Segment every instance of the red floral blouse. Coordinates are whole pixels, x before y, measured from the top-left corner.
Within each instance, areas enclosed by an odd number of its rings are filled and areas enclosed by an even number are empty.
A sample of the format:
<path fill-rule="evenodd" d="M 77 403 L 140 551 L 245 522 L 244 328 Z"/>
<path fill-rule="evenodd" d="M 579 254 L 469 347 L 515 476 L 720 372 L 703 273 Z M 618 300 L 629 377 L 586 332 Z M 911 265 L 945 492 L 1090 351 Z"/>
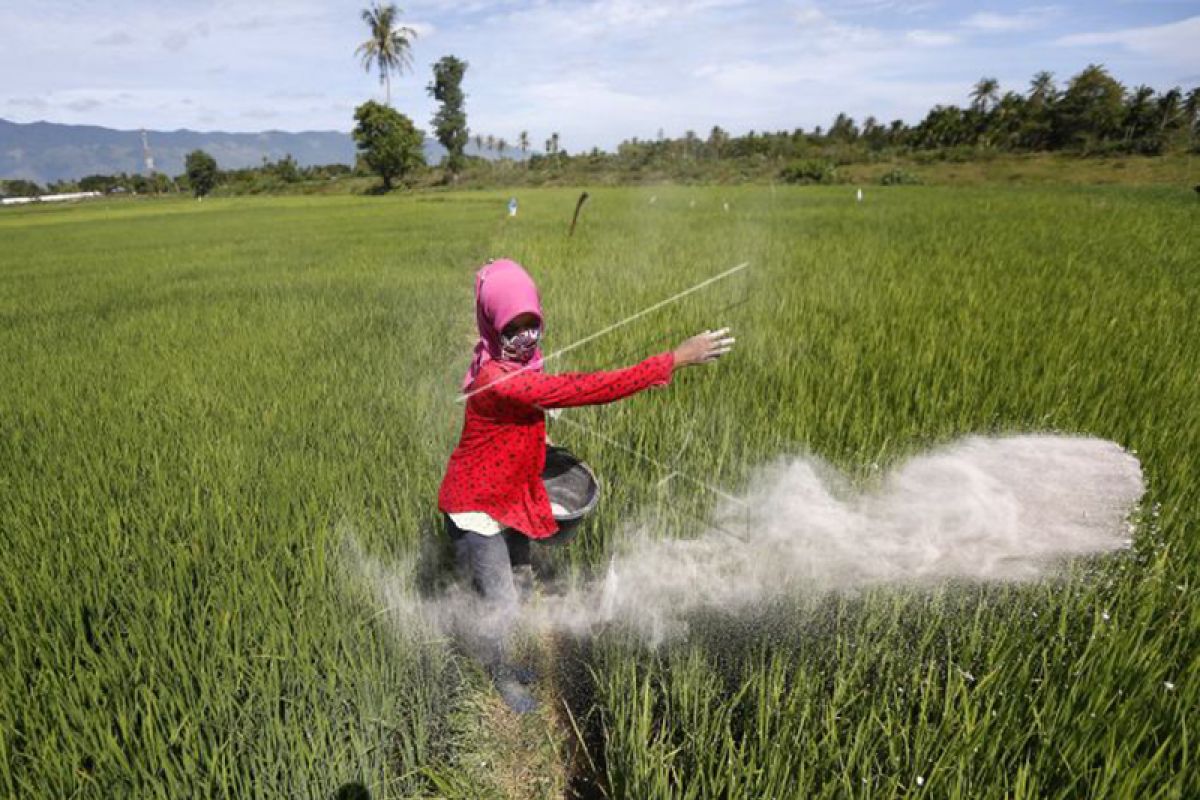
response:
<path fill-rule="evenodd" d="M 651 357 L 631 367 L 618 370 L 586 373 L 547 374 L 535 371 L 519 371 L 519 364 L 493 360 L 484 365 L 468 391 L 464 423 L 459 443 L 451 455 L 438 497 L 439 510 L 449 513 L 484 511 L 500 523 L 536 539 L 546 538 L 558 530 L 541 477 L 545 459 L 545 409 L 611 403 L 653 386 L 669 385 L 674 367 L 674 354 L 668 351 Z"/>

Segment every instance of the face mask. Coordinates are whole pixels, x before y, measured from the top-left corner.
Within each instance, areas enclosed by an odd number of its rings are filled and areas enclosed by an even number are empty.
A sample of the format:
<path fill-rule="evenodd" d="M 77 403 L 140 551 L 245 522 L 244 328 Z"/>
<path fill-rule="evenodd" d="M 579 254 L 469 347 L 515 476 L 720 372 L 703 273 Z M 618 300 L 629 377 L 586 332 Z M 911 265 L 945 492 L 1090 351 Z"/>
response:
<path fill-rule="evenodd" d="M 501 334 L 501 351 L 504 359 L 522 363 L 526 363 L 533 358 L 540 338 L 540 328 L 534 327 L 521 330 L 511 337 Z"/>

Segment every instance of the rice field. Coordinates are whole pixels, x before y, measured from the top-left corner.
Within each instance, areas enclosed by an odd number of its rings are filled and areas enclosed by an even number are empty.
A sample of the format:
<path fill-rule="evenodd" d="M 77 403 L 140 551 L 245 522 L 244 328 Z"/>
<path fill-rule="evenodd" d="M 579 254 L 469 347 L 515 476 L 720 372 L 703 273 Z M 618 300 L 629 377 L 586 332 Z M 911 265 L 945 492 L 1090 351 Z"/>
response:
<path fill-rule="evenodd" d="M 414 196 L 105 201 L 71 207 L 6 209 L 0 216 L 0 662 L 0 797 L 295 797 L 942 798 L 1199 797 L 1200 592 L 1200 203 L 1184 188 L 869 187 L 861 205 L 848 187 L 593 189 L 573 238 L 565 234 L 579 189 L 521 190 L 519 217 L 505 218 L 506 192 L 423 193 Z M 588 460 L 605 485 L 603 504 L 571 547 L 542 554 L 544 571 L 568 582 L 600 571 L 636 528 L 663 537 L 689 537 L 713 509 L 712 493 L 666 474 L 676 470 L 738 492 L 761 464 L 792 453 L 816 454 L 860 483 L 915 453 L 971 433 L 1054 431 L 1107 438 L 1138 454 L 1148 485 L 1130 551 L 1072 566 L 1058 579 L 1032 584 L 957 583 L 783 595 L 746 615 L 696 614 L 688 634 L 652 649 L 618 626 L 586 640 L 563 636 L 531 644 L 543 668 L 541 712 L 518 720 L 504 711 L 481 670 L 435 627 L 399 620 L 362 576 L 366 559 L 426 596 L 448 581 L 450 559 L 436 507 L 436 490 L 462 421 L 455 395 L 474 337 L 472 272 L 490 256 L 523 262 L 541 286 L 549 349 L 564 346 L 743 261 L 751 267 L 564 355 L 553 370 L 603 369 L 635 362 L 706 328 L 733 325 L 739 349 L 715 366 L 678 373 L 671 389 L 569 414 L 578 426 L 551 425 L 551 436 Z"/>

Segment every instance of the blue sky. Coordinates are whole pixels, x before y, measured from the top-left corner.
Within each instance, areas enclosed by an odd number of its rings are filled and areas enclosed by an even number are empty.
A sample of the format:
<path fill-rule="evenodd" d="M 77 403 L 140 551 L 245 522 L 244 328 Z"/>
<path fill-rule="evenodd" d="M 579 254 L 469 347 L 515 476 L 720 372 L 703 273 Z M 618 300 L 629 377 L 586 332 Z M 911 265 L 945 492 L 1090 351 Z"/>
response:
<path fill-rule="evenodd" d="M 465 82 L 470 128 L 513 141 L 525 129 L 537 148 L 555 130 L 568 150 L 614 147 L 621 139 L 695 131 L 703 137 L 716 123 L 734 133 L 827 125 L 837 112 L 915 122 L 935 103 L 965 103 L 970 86 L 983 75 L 997 77 L 1003 88 L 1023 90 L 1035 71 L 1049 69 L 1062 82 L 1089 63 L 1103 63 L 1125 84 L 1146 83 L 1158 89 L 1200 86 L 1200 0 L 972 4 L 931 0 L 847 0 L 843 2 L 749 2 L 742 0 L 534 0 L 414 0 L 400 3 L 403 20 L 419 32 L 414 48 L 415 72 L 393 80 L 393 104 L 427 130 L 434 105 L 425 92 L 432 62 L 451 53 L 470 63 Z M 0 0 L 0 118 L 96 124 L 120 128 L 230 130 L 349 130 L 355 105 L 384 93 L 375 76 L 365 74 L 353 52 L 367 33 L 359 15 L 367 1 L 110 0 L 39 3 Z"/>

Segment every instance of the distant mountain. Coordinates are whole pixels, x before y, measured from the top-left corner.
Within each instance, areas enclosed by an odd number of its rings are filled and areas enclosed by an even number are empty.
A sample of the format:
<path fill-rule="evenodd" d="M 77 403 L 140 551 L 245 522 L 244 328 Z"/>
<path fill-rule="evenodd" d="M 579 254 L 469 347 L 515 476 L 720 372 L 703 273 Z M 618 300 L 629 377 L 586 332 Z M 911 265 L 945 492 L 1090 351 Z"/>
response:
<path fill-rule="evenodd" d="M 53 181 L 78 179 L 93 174 L 137 173 L 144 170 L 141 132 L 137 130 L 118 130 L 95 126 L 67 125 L 47 122 L 15 123 L 0 118 L 0 179 L 27 179 L 43 185 Z M 243 168 L 259 165 L 264 157 L 272 162 L 289 154 L 302 166 L 338 163 L 352 165 L 355 159 L 355 147 L 350 134 L 336 131 L 236 133 L 194 131 L 183 129 L 169 132 L 147 131 L 147 138 L 156 169 L 171 176 L 182 174 L 186 153 L 201 148 L 215 158 L 221 169 Z M 439 164 L 446 151 L 434 140 L 426 138 L 424 147 L 427 163 Z M 495 158 L 497 154 L 468 146 L 467 152 Z M 509 147 L 504 153 L 514 158 L 520 153 Z"/>

